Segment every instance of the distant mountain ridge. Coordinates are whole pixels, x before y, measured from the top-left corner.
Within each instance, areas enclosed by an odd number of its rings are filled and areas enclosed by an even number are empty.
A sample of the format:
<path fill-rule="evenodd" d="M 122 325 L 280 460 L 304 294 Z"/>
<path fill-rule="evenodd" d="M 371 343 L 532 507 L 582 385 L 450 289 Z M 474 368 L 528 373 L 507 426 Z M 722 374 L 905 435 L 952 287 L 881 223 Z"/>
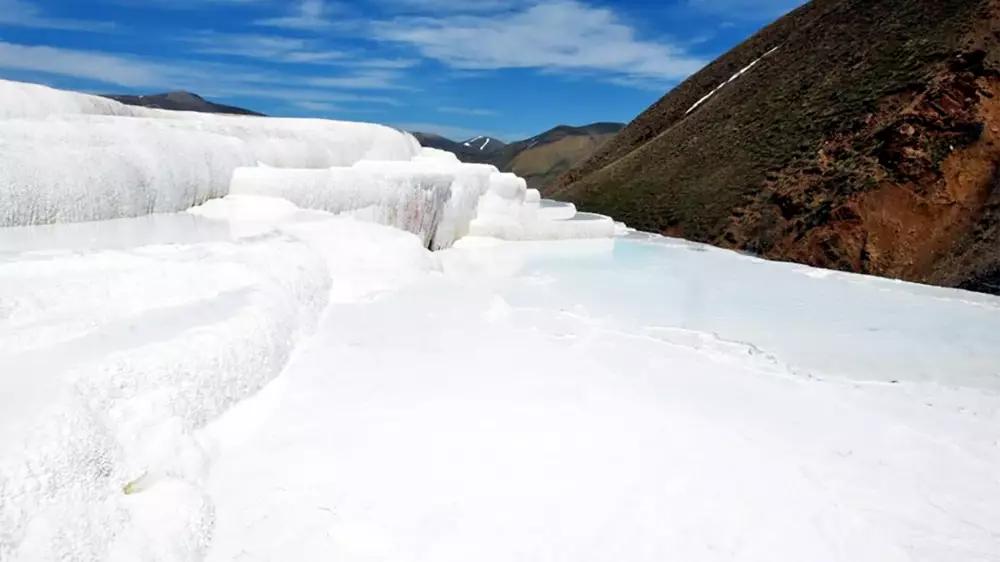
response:
<path fill-rule="evenodd" d="M 612 138 L 625 126 L 621 123 L 600 122 L 577 127 L 561 125 L 533 137 L 507 144 L 488 136 L 479 136 L 463 141 L 457 142 L 435 134 L 419 132 L 412 133 L 422 145 L 453 152 L 464 162 L 493 164 L 502 171 L 515 173 L 526 179 L 530 188 L 543 189 L 563 173 L 592 155 L 606 142 Z"/>
<path fill-rule="evenodd" d="M 503 149 L 506 145 L 503 141 L 487 136 L 477 136 L 461 142 L 461 145 L 472 150 L 480 153 L 491 154 L 495 153 Z"/>
<path fill-rule="evenodd" d="M 457 141 L 433 133 L 411 132 L 421 145 L 454 153 L 463 162 L 492 164 L 502 171 L 515 173 L 526 180 L 531 188 L 544 189 L 562 174 L 587 159 L 624 127 L 623 123 L 599 122 L 582 126 L 560 125 L 528 139 L 507 143 L 493 137 L 481 135 Z M 161 94 L 143 95 L 124 95 L 110 94 L 102 96 L 130 105 L 171 110 L 224 114 L 265 116 L 261 113 L 238 107 L 214 103 L 190 92 L 176 91 Z"/>
<path fill-rule="evenodd" d="M 106 94 L 101 96 L 130 105 L 179 111 L 192 111 L 204 113 L 211 113 L 241 115 L 264 116 L 262 113 L 238 107 L 220 104 L 209 101 L 194 93 L 183 91 L 175 91 L 166 93 L 147 95 L 130 95 Z"/>
<path fill-rule="evenodd" d="M 667 93 L 591 157 L 554 182 L 546 194 L 623 221 L 633 227 L 745 251 L 778 260 L 1000 294 L 1000 32 L 1000 0 L 814 0 L 768 26 Z"/>
<path fill-rule="evenodd" d="M 508 145 L 498 139 L 486 136 L 473 137 L 463 141 L 455 141 L 434 133 L 412 132 L 422 146 L 444 150 L 454 153 L 464 162 L 477 163 L 491 163 L 495 155 Z"/>

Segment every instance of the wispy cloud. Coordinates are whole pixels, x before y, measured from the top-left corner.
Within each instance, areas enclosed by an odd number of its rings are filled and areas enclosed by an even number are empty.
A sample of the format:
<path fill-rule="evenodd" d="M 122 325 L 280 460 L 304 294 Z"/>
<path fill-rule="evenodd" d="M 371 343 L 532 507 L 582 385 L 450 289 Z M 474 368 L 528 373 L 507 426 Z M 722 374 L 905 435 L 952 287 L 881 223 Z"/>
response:
<path fill-rule="evenodd" d="M 319 113 L 325 113 L 342 112 L 343 108 L 332 103 L 319 101 L 300 100 L 292 102 L 294 106 L 307 111 Z"/>
<path fill-rule="evenodd" d="M 228 33 L 209 30 L 201 30 L 179 38 L 182 42 L 191 46 L 194 52 L 201 54 L 229 56 L 267 63 L 307 64 L 316 65 L 337 66 L 347 68 L 368 69 L 372 71 L 401 71 L 420 65 L 420 59 L 410 58 L 370 58 L 366 53 L 335 49 L 321 40 L 259 33 Z M 383 74 L 383 78 L 389 77 L 388 72 Z"/>
<path fill-rule="evenodd" d="M 24 0 L 0 0 L 0 26 L 11 26 L 44 29 L 69 30 L 76 31 L 108 31 L 116 28 L 115 23 L 86 20 L 61 18 L 48 16 L 34 3 Z"/>
<path fill-rule="evenodd" d="M 533 68 L 551 71 L 599 73 L 605 77 L 657 80 L 678 80 L 701 68 L 706 61 L 687 54 L 682 48 L 667 43 L 640 39 L 637 32 L 610 9 L 591 6 L 575 0 L 558 0 L 553 2 L 538 3 L 501 18 L 482 15 L 449 15 L 434 17 L 399 17 L 373 24 L 375 36 L 381 39 L 411 45 L 423 55 L 458 69 L 485 70 L 512 68 Z"/>
<path fill-rule="evenodd" d="M 354 106 L 380 106 L 399 107 L 403 105 L 401 101 L 392 97 L 332 91 L 319 88 L 290 88 L 281 85 L 264 83 L 266 84 L 236 84 L 224 85 L 212 89 L 214 95 L 225 96 L 233 96 L 277 100 L 295 104 L 308 103 L 327 103 L 340 105 L 347 104 Z"/>
<path fill-rule="evenodd" d="M 398 71 L 382 69 L 367 69 L 356 73 L 347 75 L 312 78 L 308 78 L 304 82 L 312 86 L 339 89 L 366 90 L 404 90 L 412 88 L 401 83 L 402 76 Z"/>
<path fill-rule="evenodd" d="M 380 58 L 373 58 L 369 59 L 363 58 L 348 58 L 343 62 L 347 65 L 362 68 L 393 70 L 402 70 L 411 68 L 419 65 L 421 61 L 413 58 L 398 59 Z"/>
<path fill-rule="evenodd" d="M 0 41 L 0 68 L 31 71 L 86 79 L 129 87 L 139 87 L 164 84 L 175 81 L 183 81 L 192 77 L 189 73 L 181 68 L 148 62 L 126 57 L 97 52 L 41 46 L 21 45 Z"/>
<path fill-rule="evenodd" d="M 419 14 L 464 13 L 493 13 L 516 10 L 532 3 L 532 0 L 481 0 L 473 1 L 439 0 L 377 0 L 382 7 L 398 13 Z"/>
<path fill-rule="evenodd" d="M 343 61 L 348 57 L 344 52 L 322 47 L 318 42 L 306 39 L 271 35 L 240 33 L 225 33 L 210 31 L 199 31 L 185 38 L 186 42 L 190 43 L 195 47 L 195 51 L 204 54 L 226 55 L 267 61 L 300 64 L 319 64 Z"/>
<path fill-rule="evenodd" d="M 290 14 L 283 16 L 261 19 L 254 22 L 258 25 L 278 28 L 315 31 L 327 30 L 335 26 L 335 21 L 332 17 L 335 12 L 341 11 L 339 5 L 323 0 L 299 0 Z"/>
<path fill-rule="evenodd" d="M 158 8 L 184 10 L 198 9 L 203 8 L 206 4 L 227 5 L 234 6 L 260 4 L 263 0 L 104 0 L 107 2 L 124 6 L 149 6 L 153 5 Z"/>
<path fill-rule="evenodd" d="M 22 45 L 0 41 L 0 69 L 26 71 L 81 79 L 120 88 L 148 90 L 152 89 L 165 90 L 183 89 L 195 91 L 210 97 L 235 97 L 273 100 L 302 107 L 302 104 L 326 104 L 330 105 L 351 104 L 352 108 L 378 106 L 394 108 L 403 104 L 393 97 L 341 90 L 357 90 L 366 85 L 385 85 L 382 81 L 389 80 L 388 76 L 359 74 L 333 78 L 316 79 L 314 83 L 281 73 L 263 72 L 243 66 L 213 63 L 186 64 L 182 65 L 144 60 L 108 53 L 41 46 Z M 301 86 L 289 88 L 288 84 L 298 82 Z"/>
<path fill-rule="evenodd" d="M 438 112 L 461 115 L 474 116 L 493 116 L 497 114 L 495 111 L 487 109 L 458 107 L 450 106 L 438 107 Z"/>

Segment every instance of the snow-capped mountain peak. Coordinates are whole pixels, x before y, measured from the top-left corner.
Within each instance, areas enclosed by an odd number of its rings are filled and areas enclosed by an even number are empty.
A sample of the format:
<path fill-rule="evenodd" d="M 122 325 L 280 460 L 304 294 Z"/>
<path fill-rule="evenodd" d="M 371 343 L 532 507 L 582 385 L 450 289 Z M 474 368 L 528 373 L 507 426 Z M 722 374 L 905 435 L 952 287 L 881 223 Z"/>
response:
<path fill-rule="evenodd" d="M 471 138 L 461 142 L 460 144 L 465 147 L 480 152 L 487 152 L 485 153 L 495 152 L 503 148 L 506 144 L 499 140 L 492 137 L 480 135 Z"/>

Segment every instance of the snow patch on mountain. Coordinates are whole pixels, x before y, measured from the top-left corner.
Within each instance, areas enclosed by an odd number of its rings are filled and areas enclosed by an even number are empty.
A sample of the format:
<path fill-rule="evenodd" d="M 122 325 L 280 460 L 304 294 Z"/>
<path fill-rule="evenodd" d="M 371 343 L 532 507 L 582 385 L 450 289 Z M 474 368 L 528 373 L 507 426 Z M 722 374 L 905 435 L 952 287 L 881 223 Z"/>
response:
<path fill-rule="evenodd" d="M 485 151 L 491 143 L 498 147 L 493 151 L 502 148 L 503 143 L 491 137 L 480 135 L 461 142 L 461 145 L 475 150 L 481 152 Z"/>
<path fill-rule="evenodd" d="M 765 53 L 763 55 L 735 73 L 727 80 L 719 85 L 707 94 L 695 102 L 684 114 L 689 114 L 709 99 L 729 83 L 731 83 L 743 75 L 750 70 L 765 58 L 769 56 L 779 49 L 780 45 L 771 49 Z"/>

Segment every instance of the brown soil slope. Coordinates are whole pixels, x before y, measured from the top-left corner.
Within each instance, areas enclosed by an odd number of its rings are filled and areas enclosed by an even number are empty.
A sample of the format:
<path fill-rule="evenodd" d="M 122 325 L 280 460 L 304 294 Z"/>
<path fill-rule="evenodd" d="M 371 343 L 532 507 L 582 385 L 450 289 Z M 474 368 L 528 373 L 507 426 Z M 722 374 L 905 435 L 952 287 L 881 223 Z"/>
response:
<path fill-rule="evenodd" d="M 503 171 L 512 172 L 526 179 L 530 188 L 544 189 L 562 174 L 591 156 L 604 144 L 615 136 L 625 126 L 619 123 L 596 123 L 580 127 L 560 126 L 526 140 L 510 144 L 492 160 Z"/>
<path fill-rule="evenodd" d="M 813 265 L 1000 293 L 1000 0 L 815 0 L 769 26 L 692 77 L 647 110 L 589 160 L 559 178 L 548 194 L 575 202 L 584 209 L 609 214 L 640 229 L 670 234 Z"/>
<path fill-rule="evenodd" d="M 461 142 L 456 142 L 439 135 L 417 132 L 413 133 L 422 146 L 437 148 L 454 153 L 462 162 L 491 164 L 504 172 L 512 172 L 526 179 L 530 188 L 544 189 L 562 174 L 591 156 L 606 142 L 617 134 L 625 125 L 621 123 L 602 122 L 577 127 L 561 125 L 535 136 L 507 144 L 492 138 L 487 150 L 481 150 L 480 140 L 467 146 Z"/>

